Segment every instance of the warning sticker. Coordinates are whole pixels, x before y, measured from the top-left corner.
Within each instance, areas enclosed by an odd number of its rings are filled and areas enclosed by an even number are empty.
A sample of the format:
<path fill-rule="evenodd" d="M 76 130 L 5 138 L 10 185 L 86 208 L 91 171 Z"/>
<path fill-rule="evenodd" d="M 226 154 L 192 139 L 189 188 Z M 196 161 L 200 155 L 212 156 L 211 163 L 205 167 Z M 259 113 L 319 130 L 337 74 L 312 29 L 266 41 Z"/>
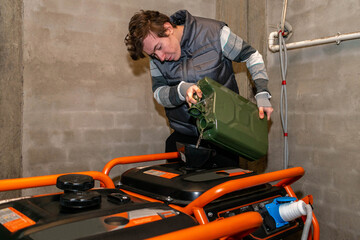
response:
<path fill-rule="evenodd" d="M 35 224 L 35 222 L 26 216 L 15 209 L 11 207 L 3 209 L 0 210 L 0 223 L 5 227 L 11 232 L 15 232 L 16 231 Z"/>
<path fill-rule="evenodd" d="M 161 170 L 150 169 L 152 170 L 148 170 L 143 173 L 151 175 L 165 178 L 170 179 L 174 178 L 175 177 L 180 175 L 178 174 L 177 174 L 169 172 L 159 171 Z"/>
<path fill-rule="evenodd" d="M 241 175 L 253 172 L 249 170 L 245 170 L 240 168 L 235 168 L 237 169 L 233 169 L 225 170 L 218 171 L 215 173 L 224 173 L 228 174 L 229 177 Z"/>

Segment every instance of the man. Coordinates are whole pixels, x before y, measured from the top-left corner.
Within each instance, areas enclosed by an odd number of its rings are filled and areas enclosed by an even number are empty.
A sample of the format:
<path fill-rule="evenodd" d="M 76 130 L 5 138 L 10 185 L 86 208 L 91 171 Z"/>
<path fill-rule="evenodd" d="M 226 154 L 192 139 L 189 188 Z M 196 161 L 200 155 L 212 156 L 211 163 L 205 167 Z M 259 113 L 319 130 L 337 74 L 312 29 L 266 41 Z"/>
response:
<path fill-rule="evenodd" d="M 156 11 L 142 11 L 134 15 L 129 22 L 129 32 L 125 39 L 125 43 L 133 60 L 145 57 L 146 53 L 150 58 L 150 67 L 154 97 L 158 103 L 164 106 L 171 127 L 174 131 L 166 141 L 166 152 L 176 151 L 176 142 L 191 143 L 197 143 L 198 133 L 194 120 L 187 112 L 189 104 L 197 102 L 193 97 L 196 93 L 201 99 L 203 92 L 196 86 L 197 81 L 205 77 L 211 78 L 237 93 L 239 93 L 232 66 L 232 61 L 245 62 L 256 88 L 256 98 L 259 109 L 259 117 L 264 118 L 266 112 L 268 121 L 273 110 L 269 100 L 271 96 L 267 88 L 268 78 L 262 56 L 253 48 L 230 30 L 224 22 L 193 16 L 186 10 L 181 10 L 169 17 Z M 238 159 L 238 157 L 229 154 L 231 159 Z"/>

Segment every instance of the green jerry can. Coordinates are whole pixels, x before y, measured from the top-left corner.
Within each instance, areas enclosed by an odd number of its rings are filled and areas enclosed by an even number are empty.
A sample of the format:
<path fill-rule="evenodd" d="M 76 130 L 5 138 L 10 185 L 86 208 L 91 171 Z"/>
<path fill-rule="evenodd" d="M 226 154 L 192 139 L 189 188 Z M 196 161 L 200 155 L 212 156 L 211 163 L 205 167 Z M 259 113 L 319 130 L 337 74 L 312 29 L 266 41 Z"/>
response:
<path fill-rule="evenodd" d="M 202 99 L 197 103 L 192 105 L 189 109 L 189 114 L 197 119 L 196 123 L 202 139 L 209 141 L 218 146 L 236 153 L 251 161 L 256 160 L 266 155 L 268 147 L 268 127 L 266 117 L 263 119 L 259 119 L 258 107 L 253 103 L 213 80 L 206 77 L 198 81 L 197 85 L 201 90 L 203 94 Z"/>

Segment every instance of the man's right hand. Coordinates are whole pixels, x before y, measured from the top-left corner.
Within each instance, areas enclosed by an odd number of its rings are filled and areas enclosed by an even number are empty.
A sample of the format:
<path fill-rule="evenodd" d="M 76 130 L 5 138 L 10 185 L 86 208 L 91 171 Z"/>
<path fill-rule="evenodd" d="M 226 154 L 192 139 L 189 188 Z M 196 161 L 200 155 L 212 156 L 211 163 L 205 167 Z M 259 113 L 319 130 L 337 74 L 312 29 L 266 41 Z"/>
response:
<path fill-rule="evenodd" d="M 194 94 L 196 94 L 199 98 L 200 100 L 202 97 L 202 92 L 198 86 L 194 84 L 195 85 L 190 86 L 187 91 L 186 94 L 186 101 L 188 104 L 190 108 L 191 104 L 196 104 L 197 102 L 198 101 L 194 98 Z"/>

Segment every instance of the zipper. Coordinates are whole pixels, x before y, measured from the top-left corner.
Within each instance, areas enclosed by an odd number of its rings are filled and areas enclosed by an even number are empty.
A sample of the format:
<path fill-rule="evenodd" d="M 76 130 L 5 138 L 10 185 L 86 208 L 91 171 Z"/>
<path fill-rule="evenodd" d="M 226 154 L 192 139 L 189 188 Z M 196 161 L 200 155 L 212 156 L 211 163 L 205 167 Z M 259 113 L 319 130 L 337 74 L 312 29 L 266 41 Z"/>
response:
<path fill-rule="evenodd" d="M 187 56 L 185 53 L 185 55 L 182 62 L 183 62 L 183 69 L 182 67 L 183 71 L 183 81 L 186 82 L 187 82 L 188 75 L 187 70 Z"/>

